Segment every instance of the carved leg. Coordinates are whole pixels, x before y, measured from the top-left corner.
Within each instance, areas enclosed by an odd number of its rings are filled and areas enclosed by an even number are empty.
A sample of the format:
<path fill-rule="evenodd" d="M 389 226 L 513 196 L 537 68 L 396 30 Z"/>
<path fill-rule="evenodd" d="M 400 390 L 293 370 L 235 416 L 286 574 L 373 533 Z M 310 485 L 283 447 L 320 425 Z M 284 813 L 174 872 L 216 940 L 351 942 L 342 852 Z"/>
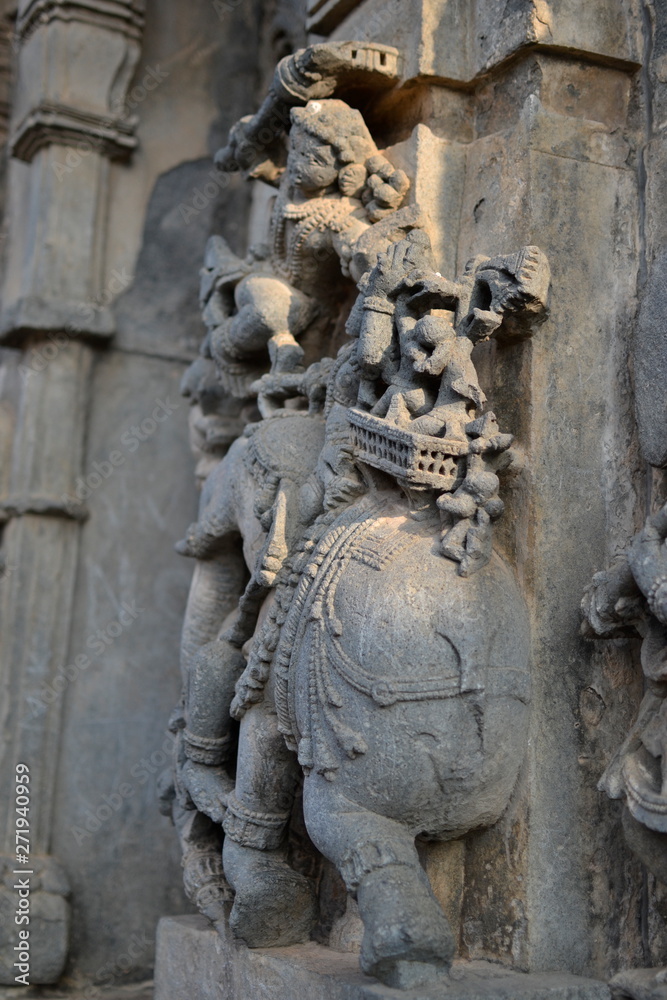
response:
<path fill-rule="evenodd" d="M 350 893 L 356 896 L 365 929 L 361 953 L 361 966 L 364 972 L 395 988 L 412 989 L 438 978 L 448 971 L 455 949 L 453 934 L 420 864 L 412 835 L 400 823 L 372 812 L 346 798 L 334 783 L 329 783 L 318 775 L 308 775 L 304 787 L 304 814 L 308 831 L 317 848 L 336 865 Z"/>
<path fill-rule="evenodd" d="M 238 313 L 224 329 L 220 328 L 215 337 L 214 356 L 217 347 L 238 360 L 255 355 L 270 345 L 275 371 L 292 371 L 301 363 L 303 352 L 295 338 L 301 334 L 317 311 L 313 300 L 285 282 L 273 276 L 252 275 L 240 282 L 236 289 L 235 296 Z"/>
<path fill-rule="evenodd" d="M 222 841 L 222 830 L 202 813 L 195 810 L 184 810 L 178 806 L 174 809 L 174 822 L 178 830 L 183 856 L 183 878 L 186 895 L 208 919 L 215 924 L 224 920 L 226 907 L 231 902 L 232 894 L 224 876 L 220 852 Z"/>
<path fill-rule="evenodd" d="M 667 834 L 650 829 L 634 818 L 626 804 L 623 810 L 623 829 L 626 841 L 639 860 L 663 883 L 667 878 Z M 667 1000 L 667 968 L 642 968 L 622 971 L 612 978 L 609 984 L 614 1000 Z"/>
<path fill-rule="evenodd" d="M 316 896 L 311 881 L 293 870 L 287 863 L 284 836 L 290 816 L 300 769 L 293 753 L 288 750 L 277 726 L 277 716 L 267 707 L 268 697 L 265 702 L 250 709 L 243 718 L 240 731 L 236 789 L 228 801 L 228 809 L 224 824 L 223 863 L 226 877 L 235 891 L 235 900 L 230 916 L 230 928 L 251 947 L 285 946 L 307 940 L 317 915 Z"/>
<path fill-rule="evenodd" d="M 302 366 L 304 351 L 289 330 L 282 330 L 273 335 L 268 342 L 269 355 L 271 362 L 271 372 L 276 373 L 290 373 L 304 370 Z"/>
<path fill-rule="evenodd" d="M 441 537 L 441 549 L 444 555 L 457 562 L 461 562 L 465 556 L 465 543 L 467 534 L 472 524 L 471 518 L 461 518 L 454 525 L 443 530 Z"/>
<path fill-rule="evenodd" d="M 180 776 L 196 807 L 217 823 L 221 823 L 225 815 L 227 798 L 234 784 L 222 765 L 228 759 L 231 741 L 229 708 L 234 692 L 234 684 L 246 664 L 240 650 L 223 640 L 217 640 L 204 646 L 193 656 L 186 681 L 185 702 L 184 759 Z"/>

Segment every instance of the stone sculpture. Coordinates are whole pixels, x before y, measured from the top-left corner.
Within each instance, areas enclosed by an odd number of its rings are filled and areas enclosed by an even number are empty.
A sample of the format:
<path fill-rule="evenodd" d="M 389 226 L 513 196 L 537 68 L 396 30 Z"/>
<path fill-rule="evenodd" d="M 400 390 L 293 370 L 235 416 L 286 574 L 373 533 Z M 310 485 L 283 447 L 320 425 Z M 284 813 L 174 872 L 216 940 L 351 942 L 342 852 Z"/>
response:
<path fill-rule="evenodd" d="M 667 509 L 666 505 L 647 519 L 643 529 L 608 569 L 595 575 L 583 599 L 583 633 L 589 638 L 610 638 L 633 635 L 642 637 L 641 660 L 646 689 L 635 723 L 602 776 L 599 786 L 610 798 L 624 800 L 623 826 L 626 839 L 637 856 L 660 881 L 667 882 L 667 766 L 665 762 L 667 741 L 667 557 L 665 546 L 667 535 Z M 667 996 L 667 968 L 623 971 L 611 981 L 613 995 L 634 1000 L 665 1000 Z"/>
<path fill-rule="evenodd" d="M 448 840 L 496 822 L 509 801 L 522 759 L 530 689 L 528 614 L 512 570 L 493 548 L 492 523 L 502 512 L 498 474 L 512 462 L 512 436 L 502 433 L 480 387 L 471 355 L 474 344 L 493 336 L 527 336 L 545 312 L 550 268 L 535 246 L 506 257 L 475 257 L 456 281 L 441 277 L 416 206 L 400 207 L 410 182 L 379 153 L 358 111 L 328 95 L 347 73 L 358 82 L 360 53 L 372 66 L 387 50 L 350 43 L 315 47 L 282 62 L 267 106 L 235 127 L 220 162 L 245 166 L 280 185 L 271 225 L 272 248 L 240 262 L 219 240 L 210 245 L 201 287 L 208 333 L 195 395 L 200 398 L 213 361 L 223 388 L 248 408 L 255 397 L 261 418 L 249 423 L 204 482 L 199 518 L 178 548 L 197 560 L 183 639 L 184 700 L 172 723 L 178 739 L 174 774 L 163 790 L 183 840 L 187 887 L 200 909 L 215 921 L 225 920 L 251 948 L 307 941 L 318 913 L 314 882 L 289 864 L 286 834 L 301 781 L 306 829 L 315 846 L 333 864 L 357 902 L 364 927 L 361 968 L 390 986 L 411 988 L 447 972 L 455 950 L 454 936 L 418 859 L 415 840 Z M 264 158 L 248 149 L 287 90 L 291 95 L 290 136 L 284 173 L 277 153 Z M 333 71 L 290 91 L 284 80 L 315 64 Z M 359 290 L 351 309 L 341 311 L 341 291 L 353 278 Z M 337 339 L 331 328 L 345 319 L 346 339 L 333 359 L 325 355 Z"/>
<path fill-rule="evenodd" d="M 310 332 L 318 348 L 327 339 L 341 294 L 341 277 L 357 281 L 373 264 L 378 251 L 419 222 L 414 208 L 399 209 L 410 185 L 407 176 L 380 154 L 359 111 L 338 99 L 310 99 L 332 93 L 339 76 L 390 79 L 388 55 L 396 59 L 396 51 L 376 46 L 353 46 L 349 43 L 320 45 L 281 60 L 266 104 L 254 118 L 244 119 L 232 129 L 228 146 L 217 154 L 216 161 L 223 170 L 245 168 L 247 175 L 277 187 L 267 246 L 254 247 L 244 262 L 235 257 L 218 236 L 209 247 L 210 294 L 203 315 L 210 328 L 210 353 L 217 362 L 222 383 L 233 395 L 246 396 L 253 381 L 266 371 L 267 346 L 275 371 L 294 371 L 305 358 L 300 342 Z M 358 67 L 361 54 L 372 56 L 370 67 Z M 288 131 L 287 150 L 282 139 Z"/>

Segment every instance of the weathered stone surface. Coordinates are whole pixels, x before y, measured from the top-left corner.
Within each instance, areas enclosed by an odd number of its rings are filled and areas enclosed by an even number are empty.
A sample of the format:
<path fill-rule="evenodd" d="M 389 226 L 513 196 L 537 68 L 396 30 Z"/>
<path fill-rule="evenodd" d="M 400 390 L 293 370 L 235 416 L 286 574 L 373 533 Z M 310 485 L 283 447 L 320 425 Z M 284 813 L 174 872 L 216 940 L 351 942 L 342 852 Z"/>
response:
<path fill-rule="evenodd" d="M 243 169 L 278 188 L 266 251 L 238 259 L 220 237 L 210 241 L 202 277 L 203 317 L 209 329 L 201 355 L 214 363 L 223 391 L 241 401 L 254 399 L 263 418 L 237 439 L 204 484 L 199 517 L 178 549 L 198 560 L 184 629 L 182 703 L 170 723 L 177 737 L 171 798 L 176 827 L 191 832 L 200 813 L 225 830 L 221 873 L 215 842 L 181 834 L 188 893 L 215 923 L 222 926 L 224 903 L 233 896 L 229 927 L 251 947 L 288 945 L 307 940 L 319 916 L 315 884 L 288 861 L 286 837 L 301 765 L 304 820 L 309 836 L 357 900 L 364 931 L 359 960 L 364 971 L 401 990 L 425 985 L 450 966 L 457 940 L 420 866 L 414 839 L 448 841 L 497 823 L 509 803 L 523 757 L 530 689 L 528 613 L 510 567 L 493 549 L 492 523 L 503 513 L 498 474 L 511 464 L 512 435 L 502 433 L 482 391 L 471 355 L 476 343 L 523 341 L 545 316 L 550 278 L 548 260 L 535 245 L 504 255 L 472 257 L 456 279 L 436 270 L 424 205 L 403 206 L 411 181 L 376 145 L 359 111 L 329 95 L 352 79 L 372 92 L 395 81 L 395 51 L 352 43 L 314 46 L 280 62 L 261 110 L 237 123 L 215 161 L 228 170 Z M 223 572 L 231 545 L 240 543 L 250 578 L 228 629 L 218 613 L 216 635 L 210 615 L 230 588 L 203 568 L 216 560 Z M 413 167 L 424 172 L 441 150 L 426 128 Z M 325 320 L 344 326 L 349 339 L 331 359 Z M 272 121 L 288 134 L 287 152 L 261 140 Z M 359 293 L 350 311 L 340 312 L 346 278 L 356 281 Z M 191 878 L 193 855 L 207 851 L 208 865 Z M 231 717 L 240 722 L 235 769 L 234 752 Z M 433 187 L 423 189 L 431 207 L 438 203 Z M 439 212 L 429 228 L 443 227 Z M 395 765 L 386 770 L 389 745 Z"/>
<path fill-rule="evenodd" d="M 634 969 L 625 971 L 614 976 L 609 985 L 614 1000 L 665 1000 L 667 993 L 666 970 L 658 971 L 654 969 Z"/>
<path fill-rule="evenodd" d="M 623 63 L 630 69 L 637 68 L 642 59 L 641 12 L 636 0 L 614 0 L 601 6 L 561 0 L 483 0 L 473 5 L 464 0 L 432 3 L 428 0 L 418 0 L 412 6 L 410 19 L 403 16 L 404 7 L 401 0 L 364 0 L 331 32 L 334 39 L 352 38 L 394 45 L 404 53 L 403 78 L 435 77 L 447 82 L 468 83 L 482 76 L 527 47 L 551 48 L 591 55 L 612 65 Z"/>
<path fill-rule="evenodd" d="M 126 1000 L 153 1000 L 154 991 L 152 981 L 136 984 L 99 989 L 89 987 L 83 990 L 79 989 L 32 987 L 0 988 L 0 1000 L 93 1000 Z"/>
<path fill-rule="evenodd" d="M 651 465 L 663 468 L 667 462 L 665 440 L 667 401 L 665 395 L 665 378 L 667 374 L 667 361 L 665 350 L 663 302 L 667 283 L 667 262 L 665 258 L 665 247 L 667 240 L 667 215 L 662 194 L 667 173 L 667 136 L 665 132 L 665 110 L 667 106 L 667 78 L 665 72 L 667 57 L 667 34 L 665 30 L 665 5 L 659 0 L 646 4 L 648 19 L 646 30 L 650 56 L 644 77 L 647 112 L 644 155 L 645 175 L 644 187 L 645 207 L 645 251 L 640 274 L 641 303 L 634 345 L 634 384 L 636 412 L 643 454 Z"/>
<path fill-rule="evenodd" d="M 164 434 L 132 439 L 141 450 L 136 456 L 119 441 L 124 432 L 150 418 L 158 399 L 180 401 L 178 387 L 192 343 L 187 326 L 198 283 L 196 266 L 222 189 L 217 184 L 188 230 L 169 227 L 168 211 L 180 221 L 214 166 L 202 162 L 243 108 L 258 71 L 257 2 L 221 12 L 211 3 L 187 10 L 178 4 L 148 4 L 149 35 L 139 45 L 144 3 L 20 3 L 18 39 L 2 28 L 0 118 L 4 112 L 7 59 L 22 59 L 20 92 L 13 102 L 17 154 L 9 168 L 9 200 L 2 230 L 4 331 L 20 346 L 27 331 L 39 331 L 24 349 L 3 349 L 0 379 L 0 564 L 2 767 L 3 820 L 13 766 L 26 755 L 34 773 L 33 852 L 60 850 L 75 888 L 68 982 L 120 982 L 150 974 L 157 916 L 187 907 L 179 883 L 179 860 L 171 833 L 155 809 L 155 781 L 165 760 L 163 720 L 178 691 L 178 630 L 187 591 L 186 571 L 171 545 L 194 512 L 195 488 L 188 479 L 175 491 L 165 470 L 190 463 L 186 424 L 165 421 Z M 49 952 L 51 974 L 59 976 L 66 958 L 67 904 L 62 897 L 62 920 L 35 932 Z M 106 342 L 114 327 L 111 304 L 131 287 L 137 273 L 132 315 L 121 313 L 118 349 L 103 357 L 77 340 Z M 96 655 L 87 642 L 120 619 L 133 623 Z M 113 450 L 126 460 L 108 480 L 93 464 L 107 472 Z M 13 827 L 4 825 L 0 854 L 13 848 Z M 93 489 L 85 502 L 75 499 L 83 482 L 92 475 Z M 80 526 L 88 512 L 90 530 L 79 559 Z M 122 612 L 121 602 L 146 610 L 135 621 Z M 165 534 L 157 563 L 154 529 Z M 132 794 L 118 806 L 118 787 L 127 785 Z M 80 845 L 71 830 L 78 825 L 85 833 Z M 148 211 L 149 192 L 157 186 L 153 207 Z M 146 669 L 151 662 L 155 672 L 149 685 Z M 134 269 L 145 228 L 141 262 Z M 134 352 L 154 354 L 153 363 Z"/>
<path fill-rule="evenodd" d="M 55 699 L 78 721 L 64 731 L 58 763 L 58 805 L 52 827 L 52 845 L 71 875 L 75 931 L 72 942 L 74 961 L 89 977 L 104 981 L 110 970 L 120 981 L 130 968 L 150 969 L 152 956 L 152 927 L 160 914 L 184 910 L 179 865 L 172 832 L 155 808 L 156 782 L 169 761 L 172 739 L 154 713 L 158 701 L 167 716 L 178 693 L 177 656 L 180 620 L 187 593 L 188 575 L 171 542 L 195 511 L 194 492 L 186 476 L 178 488 L 162 472 L 179 455 L 188 454 L 186 404 L 178 394 L 183 365 L 115 350 L 99 360 L 90 389 L 97 403 L 91 415 L 80 479 L 70 488 L 85 496 L 90 515 L 81 532 L 81 558 L 71 621 L 70 651 L 64 665 L 74 666 L 64 692 Z M 117 866 L 121 857 L 126 875 L 122 892 L 117 886 Z M 162 538 L 161 559 L 155 559 L 155 538 Z M 124 511 L 124 527 L 119 536 L 119 511 Z M 96 759 L 95 769 L 85 764 Z"/>
<path fill-rule="evenodd" d="M 29 967 L 29 982 L 35 984 L 56 982 L 63 972 L 68 952 L 70 931 L 69 884 L 63 869 L 54 858 L 32 857 L 30 868 L 18 866 L 10 859 L 2 865 L 2 883 L 0 887 L 0 974 L 3 983 L 14 983 L 17 977 Z M 18 888 L 29 885 L 29 922 L 24 921 L 18 926 L 15 920 L 19 897 Z M 17 955 L 17 950 L 24 942 L 19 939 L 19 928 L 29 930 L 28 947 Z M 17 867 L 26 869 L 18 874 L 14 871 Z M 22 961 L 28 955 L 28 962 Z"/>
<path fill-rule="evenodd" d="M 126 113 L 127 90 L 139 57 L 143 15 L 134 3 L 121 3 L 114 10 L 101 12 L 95 4 L 81 3 L 74 17 L 55 4 L 43 18 L 40 3 L 21 4 L 17 28 L 17 83 L 13 105 L 10 145 L 13 156 L 10 183 L 12 195 L 7 216 L 13 246 L 22 252 L 10 255 L 4 275 L 0 330 L 3 336 L 15 339 L 28 331 L 70 330 L 105 339 L 114 331 L 108 298 L 99 306 L 105 290 L 100 280 L 105 271 L 104 239 L 100 239 L 99 220 L 106 211 L 108 191 L 108 158 L 127 157 L 137 144 L 133 134 L 136 121 Z"/>
<path fill-rule="evenodd" d="M 517 460 L 504 485 L 505 516 L 495 524 L 495 542 L 527 593 L 534 644 L 533 719 L 527 758 L 507 810 L 494 828 L 445 845 L 419 844 L 420 857 L 463 954 L 537 970 L 549 966 L 608 978 L 619 969 L 666 961 L 665 889 L 646 877 L 623 840 L 620 803 L 610 802 L 595 789 L 643 695 L 637 638 L 585 645 L 575 635 L 581 587 L 642 525 L 649 493 L 657 510 L 665 499 L 665 475 L 657 470 L 649 484 L 634 422 L 630 370 L 634 371 L 643 456 L 664 466 L 663 287 L 667 20 L 663 0 L 475 0 L 327 0 L 310 3 L 311 29 L 400 49 L 398 85 L 366 96 L 352 87 L 343 99 L 363 112 L 375 143 L 412 181 L 405 203 L 424 207 L 440 273 L 453 277 L 472 254 L 536 244 L 548 252 L 555 274 L 550 320 L 533 342 L 475 347 L 474 367 L 503 427 L 517 438 Z M 105 341 L 116 323 L 116 351 L 103 358 L 90 350 L 74 384 L 64 379 L 65 353 L 24 392 L 18 366 L 58 346 L 35 338 L 30 352 L 5 351 L 0 408 L 0 495 L 2 499 L 2 665 L 8 763 L 26 749 L 36 758 L 39 848 L 62 850 L 75 882 L 72 976 L 125 977 L 148 974 L 154 918 L 182 907 L 176 844 L 152 809 L 154 773 L 80 846 L 70 832 L 114 794 L 140 760 L 163 752 L 162 722 L 179 689 L 176 623 L 184 608 L 187 571 L 169 549 L 195 512 L 185 425 L 149 440 L 88 499 L 91 517 L 82 530 L 83 505 L 58 507 L 58 498 L 113 451 L 125 424 L 148 417 L 140 401 L 172 392 L 197 343 L 197 271 L 208 235 L 220 231 L 243 260 L 248 199 L 238 177 L 222 188 L 209 158 L 239 115 L 256 108 L 277 59 L 305 41 L 300 6 L 287 0 L 218 0 L 193 6 L 150 0 L 135 78 L 130 81 L 142 4 L 85 2 L 91 28 L 65 23 L 60 14 L 83 5 L 25 1 L 19 7 L 19 37 L 25 40 L 16 147 L 10 180 L 10 226 L 0 234 L 7 260 L 3 326 L 17 346 L 29 330 Z M 149 610 L 35 722 L 17 731 L 21 699 L 47 688 L 95 632 L 115 619 L 120 592 Z M 229 442 L 215 439 L 206 391 L 196 386 L 191 428 L 209 468 Z M 266 240 L 270 190 L 255 193 L 251 244 Z M 290 848 L 309 877 L 320 872 L 304 832 L 290 831 Z M 327 868 L 330 894 L 321 940 L 340 911 L 342 887 Z M 84 155 L 74 147 L 73 107 L 99 146 Z M 220 877 L 219 838 L 213 837 L 201 868 Z M 0 74 L 19 49 L 1 32 Z M 245 567 L 238 560 L 225 578 L 237 598 Z M 350 947 L 359 942 L 358 917 L 338 934 Z M 209 639 L 215 638 L 214 617 L 229 605 L 229 592 L 208 617 Z M 160 85 L 141 94 L 149 68 L 160 76 Z M 643 307 L 635 340 L 634 314 L 637 291 Z M 336 348 L 343 337 L 342 320 L 331 334 Z M 19 496 L 8 484 L 18 475 L 25 488 Z M 119 109 L 121 93 L 129 94 L 129 116 Z M 198 795 L 211 792 L 199 773 Z M 221 586 L 217 566 L 207 584 Z M 58 107 L 47 122 L 45 101 Z"/>
<path fill-rule="evenodd" d="M 398 992 L 359 974 L 354 956 L 337 953 L 313 943 L 285 948 L 251 950 L 228 933 L 223 940 L 201 917 L 164 918 L 159 924 L 156 966 L 155 1000 L 225 1000 L 306 1000 L 384 1000 L 401 997 L 405 1000 L 518 1000 L 609 1000 L 608 986 L 599 981 L 582 979 L 563 973 L 521 974 L 484 962 L 455 962 L 449 979 L 440 987 Z"/>

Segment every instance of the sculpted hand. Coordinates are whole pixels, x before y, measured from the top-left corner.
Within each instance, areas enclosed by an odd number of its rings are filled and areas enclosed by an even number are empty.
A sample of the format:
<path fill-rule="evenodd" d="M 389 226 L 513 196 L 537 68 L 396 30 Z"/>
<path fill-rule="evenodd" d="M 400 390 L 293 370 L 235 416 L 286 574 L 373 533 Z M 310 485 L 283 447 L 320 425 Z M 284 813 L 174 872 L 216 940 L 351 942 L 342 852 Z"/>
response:
<path fill-rule="evenodd" d="M 644 616 L 645 606 L 643 597 L 636 584 L 625 553 L 607 570 L 596 573 L 584 593 L 581 605 L 583 618 L 582 627 L 582 634 L 589 638 L 628 634 L 633 634 L 634 630 L 626 631 Z"/>
<path fill-rule="evenodd" d="M 658 513 L 648 518 L 643 529 L 632 541 L 628 555 L 628 561 L 636 583 L 646 598 L 651 611 L 662 624 L 667 624 L 667 549 L 665 545 L 667 534 L 667 503 Z"/>

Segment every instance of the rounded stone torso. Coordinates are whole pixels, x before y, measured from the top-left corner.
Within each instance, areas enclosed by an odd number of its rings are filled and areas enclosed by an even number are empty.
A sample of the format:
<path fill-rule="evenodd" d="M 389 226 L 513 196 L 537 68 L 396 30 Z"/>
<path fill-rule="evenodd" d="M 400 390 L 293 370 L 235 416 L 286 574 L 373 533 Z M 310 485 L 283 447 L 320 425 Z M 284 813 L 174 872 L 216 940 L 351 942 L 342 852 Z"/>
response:
<path fill-rule="evenodd" d="M 504 809 L 515 783 L 524 750 L 529 692 L 529 633 L 526 609 L 511 571 L 497 554 L 486 567 L 466 580 L 457 574 L 457 565 L 439 552 L 439 522 L 416 522 L 400 500 L 377 505 L 365 499 L 339 516 L 317 547 L 290 612 L 287 629 L 292 649 L 288 683 L 290 725 L 295 734 L 302 765 L 340 783 L 345 795 L 375 812 L 400 820 L 419 834 L 441 840 L 496 821 Z"/>
<path fill-rule="evenodd" d="M 277 274 L 306 294 L 326 297 L 335 294 L 341 279 L 341 263 L 333 245 L 334 234 L 348 233 L 351 240 L 360 235 L 368 225 L 363 207 L 358 200 L 341 196 L 322 197 L 292 205 L 284 196 L 278 198 L 272 222 L 272 264 Z"/>

